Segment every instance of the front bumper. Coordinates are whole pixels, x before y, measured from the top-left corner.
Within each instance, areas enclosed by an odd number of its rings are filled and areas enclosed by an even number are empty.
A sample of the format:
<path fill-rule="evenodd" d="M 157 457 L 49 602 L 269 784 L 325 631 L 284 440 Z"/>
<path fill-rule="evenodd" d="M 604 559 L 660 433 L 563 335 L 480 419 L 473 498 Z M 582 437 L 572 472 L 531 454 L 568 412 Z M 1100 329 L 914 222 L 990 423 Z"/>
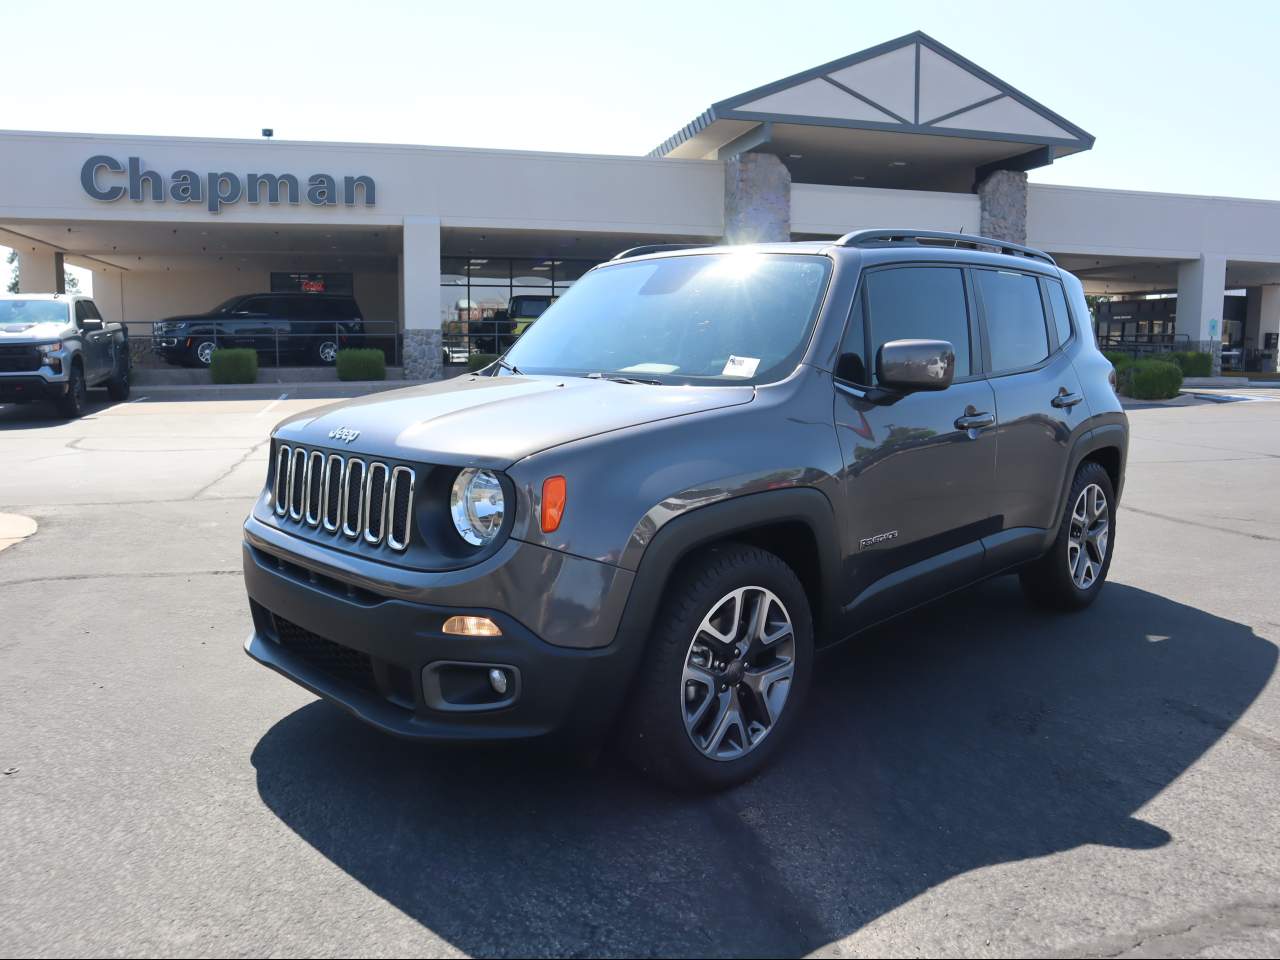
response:
<path fill-rule="evenodd" d="M 37 374 L 0 375 L 0 402 L 55 400 L 65 395 L 68 387 L 67 380 L 51 380 Z"/>
<path fill-rule="evenodd" d="M 549 644 L 509 612 L 476 605 L 450 605 L 417 602 L 372 591 L 298 563 L 300 558 L 252 537 L 243 545 L 244 572 L 255 630 L 244 645 L 249 656 L 381 730 L 407 738 L 442 741 L 510 740 L 562 733 L 579 740 L 604 736 L 627 690 L 640 651 L 616 642 L 586 650 Z M 508 697 L 501 703 L 460 704 L 441 698 L 441 675 L 485 677 L 496 666 L 512 680 Z M 501 637 L 461 637 L 442 633 L 444 620 L 456 613 L 490 617 L 502 629 Z M 554 584 L 524 583 L 533 604 L 554 591 Z M 521 544 L 521 548 L 540 552 L 546 548 Z"/>

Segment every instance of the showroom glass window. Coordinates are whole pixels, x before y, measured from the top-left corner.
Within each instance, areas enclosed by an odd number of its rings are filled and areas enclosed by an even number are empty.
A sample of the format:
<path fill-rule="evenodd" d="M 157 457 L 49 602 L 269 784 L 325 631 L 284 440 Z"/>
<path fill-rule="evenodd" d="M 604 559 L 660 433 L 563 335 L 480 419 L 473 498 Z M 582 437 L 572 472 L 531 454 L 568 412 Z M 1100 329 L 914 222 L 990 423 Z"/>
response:
<path fill-rule="evenodd" d="M 559 297 L 599 261 L 561 258 L 522 258 L 475 256 L 462 257 L 444 256 L 441 262 L 441 323 L 446 350 L 451 358 L 458 352 L 501 352 L 513 342 L 534 317 L 511 316 L 509 309 L 513 297 L 522 296 L 517 312 L 540 313 L 550 298 Z"/>
<path fill-rule="evenodd" d="M 1043 361 L 1049 355 L 1049 343 L 1044 309 L 1037 278 L 1031 275 L 1002 270 L 979 269 L 972 272 L 982 301 L 991 358 L 991 371 L 996 374 L 1031 367 Z"/>
<path fill-rule="evenodd" d="M 972 373 L 968 310 L 963 270 L 952 267 L 919 266 L 881 269 L 868 272 L 864 279 L 872 358 L 877 356 L 880 348 L 885 342 L 904 339 L 926 339 L 943 340 L 952 343 L 956 355 L 955 375 L 958 379 Z"/>

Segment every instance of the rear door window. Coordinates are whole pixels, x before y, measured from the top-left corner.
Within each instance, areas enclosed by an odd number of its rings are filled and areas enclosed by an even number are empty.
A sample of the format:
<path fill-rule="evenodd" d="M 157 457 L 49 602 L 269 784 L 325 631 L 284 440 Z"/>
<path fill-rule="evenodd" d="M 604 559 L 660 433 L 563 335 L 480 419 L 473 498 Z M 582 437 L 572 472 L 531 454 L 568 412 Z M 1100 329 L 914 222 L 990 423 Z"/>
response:
<path fill-rule="evenodd" d="M 958 379 L 972 374 L 973 370 L 968 308 L 963 270 L 948 266 L 913 266 L 869 271 L 865 279 L 872 362 L 885 342 L 904 339 L 926 339 L 947 341 L 952 344 L 956 356 L 955 375 Z"/>
<path fill-rule="evenodd" d="M 997 374 L 1029 368 L 1045 360 L 1049 354 L 1049 342 L 1043 303 L 1037 277 L 1007 270 L 975 269 L 972 274 L 982 303 L 991 360 L 991 372 Z"/>

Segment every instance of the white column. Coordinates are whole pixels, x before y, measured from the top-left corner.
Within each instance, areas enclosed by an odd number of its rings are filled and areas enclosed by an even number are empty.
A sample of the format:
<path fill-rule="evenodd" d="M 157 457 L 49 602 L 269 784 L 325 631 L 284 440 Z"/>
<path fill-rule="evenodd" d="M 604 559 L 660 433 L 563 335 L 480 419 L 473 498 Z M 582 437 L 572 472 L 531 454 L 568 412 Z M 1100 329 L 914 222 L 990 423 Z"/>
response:
<path fill-rule="evenodd" d="M 1263 354 L 1260 365 L 1263 372 L 1273 372 L 1278 369 L 1277 360 L 1280 355 L 1280 348 L 1274 345 L 1267 347 L 1269 333 L 1274 340 L 1280 340 L 1280 285 L 1266 285 L 1261 288 L 1257 347 Z"/>
<path fill-rule="evenodd" d="M 19 248 L 18 253 L 19 293 L 43 293 L 66 292 L 58 288 L 58 262 L 59 254 L 49 248 L 25 249 Z"/>
<path fill-rule="evenodd" d="M 1215 254 L 1203 254 L 1198 260 L 1184 262 L 1179 265 L 1176 314 L 1176 333 L 1190 338 L 1192 349 L 1209 349 L 1213 358 L 1213 371 L 1216 376 L 1220 371 L 1222 316 L 1226 277 L 1226 257 Z"/>
<path fill-rule="evenodd" d="M 403 317 L 404 375 L 406 379 L 421 380 L 439 379 L 442 372 L 442 346 L 440 296 L 440 221 L 437 217 L 405 216 L 403 226 L 403 246 L 400 271 L 400 294 Z"/>

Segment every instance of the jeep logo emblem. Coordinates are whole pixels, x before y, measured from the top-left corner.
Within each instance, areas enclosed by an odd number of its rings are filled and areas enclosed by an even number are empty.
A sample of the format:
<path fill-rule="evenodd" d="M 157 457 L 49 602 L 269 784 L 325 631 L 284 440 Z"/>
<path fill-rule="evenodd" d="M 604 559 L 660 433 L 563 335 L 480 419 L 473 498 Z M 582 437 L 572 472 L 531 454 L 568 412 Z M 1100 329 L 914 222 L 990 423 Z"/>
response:
<path fill-rule="evenodd" d="M 361 431 L 347 427 L 339 427 L 330 431 L 328 435 L 330 439 L 342 440 L 345 443 L 350 443 L 358 438 Z"/>

